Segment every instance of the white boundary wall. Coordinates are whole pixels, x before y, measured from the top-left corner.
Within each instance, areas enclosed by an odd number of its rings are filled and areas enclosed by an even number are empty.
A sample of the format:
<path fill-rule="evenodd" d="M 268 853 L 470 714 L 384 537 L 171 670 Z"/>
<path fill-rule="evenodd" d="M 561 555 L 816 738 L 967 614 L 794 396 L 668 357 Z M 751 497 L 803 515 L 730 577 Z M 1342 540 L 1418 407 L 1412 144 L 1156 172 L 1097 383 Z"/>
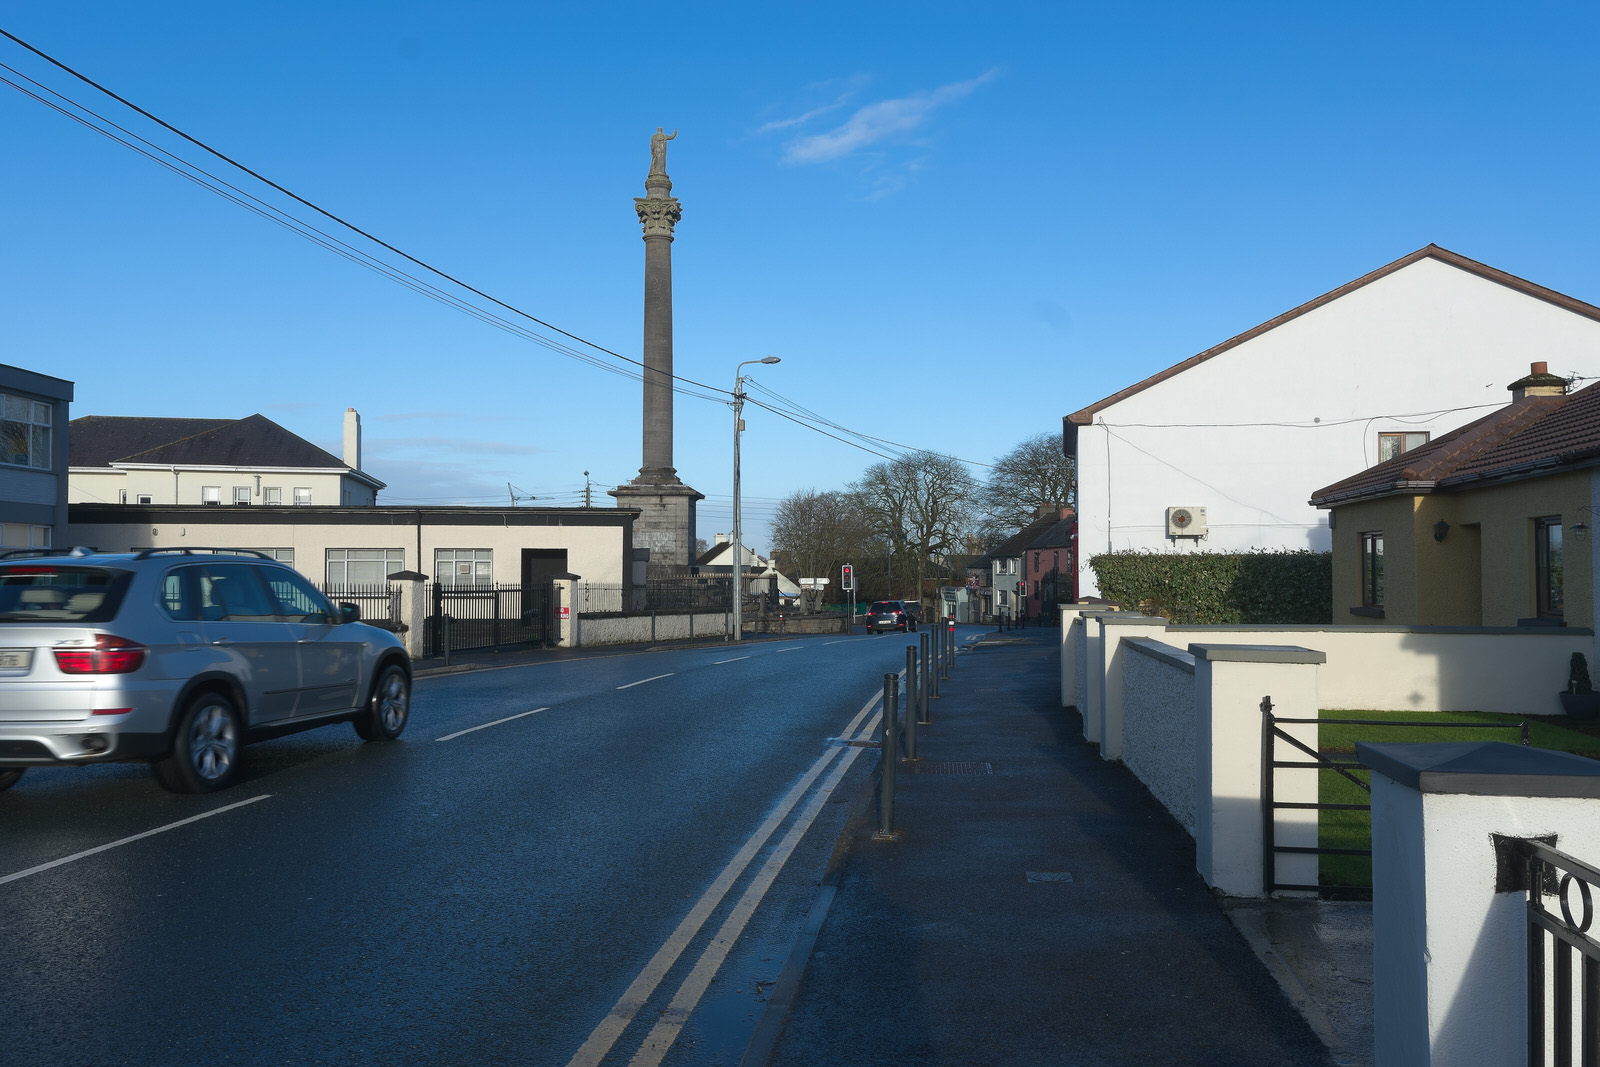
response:
<path fill-rule="evenodd" d="M 1194 702 L 1195 662 L 1192 654 L 1146 638 L 1135 638 L 1123 642 L 1127 655 L 1124 667 L 1124 746 L 1121 759 L 1191 835 L 1195 835 L 1196 771 Z"/>
<path fill-rule="evenodd" d="M 732 631 L 729 612 L 703 612 L 705 613 L 611 616 L 576 616 L 574 624 L 574 646 L 645 643 L 696 638 L 724 637 Z"/>

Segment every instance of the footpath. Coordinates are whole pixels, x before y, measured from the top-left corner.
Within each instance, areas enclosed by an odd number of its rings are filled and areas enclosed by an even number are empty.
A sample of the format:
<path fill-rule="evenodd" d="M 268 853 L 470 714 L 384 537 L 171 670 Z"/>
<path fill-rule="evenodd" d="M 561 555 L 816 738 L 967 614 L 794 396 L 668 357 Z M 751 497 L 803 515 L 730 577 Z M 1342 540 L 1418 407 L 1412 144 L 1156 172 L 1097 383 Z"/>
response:
<path fill-rule="evenodd" d="M 770 998 L 743 1067 L 875 1067 L 879 1065 L 1197 1065 L 1235 1067 L 1332 1064 L 1336 1062 L 1246 942 L 1195 870 L 1193 841 L 1132 775 L 1083 742 L 1079 716 L 1058 706 L 1056 633 L 1052 630 L 988 632 L 960 628 L 962 648 L 918 738 L 919 761 L 898 763 L 894 841 L 875 840 L 877 803 L 865 803 L 841 844 L 808 925 Z"/>

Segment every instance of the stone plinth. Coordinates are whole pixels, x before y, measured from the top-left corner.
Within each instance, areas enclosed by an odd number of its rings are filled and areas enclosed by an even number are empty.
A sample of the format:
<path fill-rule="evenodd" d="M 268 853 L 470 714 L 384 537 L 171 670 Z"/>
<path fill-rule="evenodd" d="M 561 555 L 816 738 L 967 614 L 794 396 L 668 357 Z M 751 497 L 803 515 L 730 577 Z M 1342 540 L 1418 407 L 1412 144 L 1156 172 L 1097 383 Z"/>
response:
<path fill-rule="evenodd" d="M 633 525 L 633 547 L 649 549 L 649 564 L 652 569 L 662 565 L 686 566 L 693 563 L 696 532 L 696 503 L 705 496 L 684 484 L 646 484 L 634 483 L 609 490 L 607 494 L 616 498 L 619 507 L 638 508 L 640 513 Z"/>

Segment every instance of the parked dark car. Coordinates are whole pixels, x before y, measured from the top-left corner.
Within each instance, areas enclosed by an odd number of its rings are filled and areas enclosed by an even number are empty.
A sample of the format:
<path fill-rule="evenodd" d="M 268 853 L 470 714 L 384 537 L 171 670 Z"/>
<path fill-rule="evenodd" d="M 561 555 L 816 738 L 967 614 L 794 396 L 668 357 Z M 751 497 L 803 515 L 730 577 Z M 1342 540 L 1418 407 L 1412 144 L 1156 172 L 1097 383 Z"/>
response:
<path fill-rule="evenodd" d="M 865 623 L 869 632 L 881 632 L 889 630 L 898 630 L 902 632 L 915 632 L 917 628 L 917 613 L 913 613 L 904 602 L 897 600 L 874 601 L 865 617 Z"/>

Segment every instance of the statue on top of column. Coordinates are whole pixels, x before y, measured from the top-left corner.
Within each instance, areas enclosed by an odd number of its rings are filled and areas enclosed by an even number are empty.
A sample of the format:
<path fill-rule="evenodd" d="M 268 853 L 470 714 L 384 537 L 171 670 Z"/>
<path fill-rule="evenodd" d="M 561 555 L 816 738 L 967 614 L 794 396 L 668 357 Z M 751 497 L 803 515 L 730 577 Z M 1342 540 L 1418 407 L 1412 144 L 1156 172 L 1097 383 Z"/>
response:
<path fill-rule="evenodd" d="M 662 127 L 658 127 L 657 132 L 651 136 L 651 155 L 652 161 L 650 175 L 660 174 L 666 176 L 666 142 L 676 137 L 678 132 L 676 127 L 672 135 L 665 135 Z"/>

